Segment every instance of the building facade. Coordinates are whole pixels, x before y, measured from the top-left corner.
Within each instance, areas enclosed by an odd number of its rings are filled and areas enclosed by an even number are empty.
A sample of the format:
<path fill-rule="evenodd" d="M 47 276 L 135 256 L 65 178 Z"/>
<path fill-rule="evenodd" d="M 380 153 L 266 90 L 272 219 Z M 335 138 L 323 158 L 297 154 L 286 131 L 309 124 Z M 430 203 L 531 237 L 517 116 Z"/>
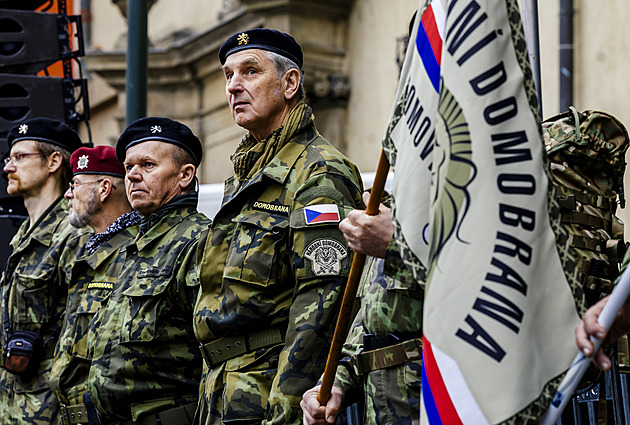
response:
<path fill-rule="evenodd" d="M 233 172 L 229 158 L 244 133 L 233 121 L 226 103 L 224 80 L 218 59 L 218 50 L 222 42 L 233 33 L 255 27 L 268 27 L 291 33 L 304 49 L 305 87 L 321 133 L 357 164 L 364 173 L 375 170 L 397 83 L 402 50 L 410 19 L 418 4 L 418 0 L 150 0 L 148 19 L 149 54 L 147 114 L 172 117 L 189 125 L 204 143 L 205 157 L 198 173 L 202 183 L 219 183 Z M 609 112 L 625 123 L 630 123 L 630 106 L 624 95 L 630 91 L 630 79 L 625 78 L 626 51 L 630 49 L 629 9 L 623 0 L 610 0 L 605 7 L 596 2 L 574 0 L 574 84 L 573 103 L 578 110 L 597 109 Z M 90 82 L 91 130 L 94 144 L 114 144 L 125 125 L 126 0 L 92 1 L 74 1 L 74 12 L 83 14 L 86 28 L 87 54 L 83 61 Z M 559 106 L 559 2 L 539 2 L 540 56 L 542 81 L 543 115 L 548 117 L 560 113 Z"/>

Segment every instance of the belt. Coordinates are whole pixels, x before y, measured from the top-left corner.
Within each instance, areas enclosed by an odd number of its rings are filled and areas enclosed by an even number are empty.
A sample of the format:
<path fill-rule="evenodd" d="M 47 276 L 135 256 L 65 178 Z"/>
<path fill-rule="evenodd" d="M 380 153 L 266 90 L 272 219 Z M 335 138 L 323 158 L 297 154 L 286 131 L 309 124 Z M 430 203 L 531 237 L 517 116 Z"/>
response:
<path fill-rule="evenodd" d="M 258 349 L 284 342 L 284 336 L 280 329 L 275 328 L 238 336 L 221 338 L 217 340 L 204 344 L 200 344 L 200 351 L 205 361 L 208 366 L 215 366 L 221 363 L 249 352 L 252 352 Z"/>
<path fill-rule="evenodd" d="M 69 405 L 65 405 L 61 404 L 60 407 L 60 425 L 67 425 L 88 424 L 89 420 L 88 419 L 87 407 L 83 404 Z"/>
<path fill-rule="evenodd" d="M 194 416 L 196 411 L 197 403 L 193 402 L 188 404 L 176 407 L 143 417 L 137 421 L 119 422 L 114 422 L 109 425 L 189 425 L 193 423 Z"/>
<path fill-rule="evenodd" d="M 350 363 L 357 375 L 362 375 L 373 371 L 396 366 L 406 363 L 413 360 L 417 360 L 422 358 L 422 340 L 416 337 L 397 344 L 364 352 L 352 357 Z"/>
<path fill-rule="evenodd" d="M 420 335 L 420 330 L 415 332 L 390 332 L 385 335 L 379 336 L 372 334 L 365 334 L 363 337 L 363 351 L 366 352 L 395 345 L 407 340 L 414 339 Z"/>

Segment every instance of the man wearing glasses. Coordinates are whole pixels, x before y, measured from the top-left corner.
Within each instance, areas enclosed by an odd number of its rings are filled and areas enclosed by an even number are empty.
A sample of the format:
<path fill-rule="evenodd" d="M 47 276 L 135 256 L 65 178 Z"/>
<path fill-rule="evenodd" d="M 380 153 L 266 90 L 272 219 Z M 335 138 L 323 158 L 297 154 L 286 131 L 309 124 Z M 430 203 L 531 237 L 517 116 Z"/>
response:
<path fill-rule="evenodd" d="M 93 421 L 97 418 L 87 390 L 87 381 L 91 359 L 90 342 L 95 339 L 95 331 L 98 327 L 95 317 L 115 286 L 117 277 L 123 265 L 124 249 L 137 235 L 141 215 L 132 210 L 126 195 L 124 182 L 125 170 L 116 157 L 115 147 L 98 146 L 93 148 L 81 147 L 72 154 L 70 162 L 73 172 L 73 180 L 65 194 L 70 206 L 69 223 L 78 228 L 89 226 L 95 231 L 90 236 L 81 255 L 72 268 L 65 318 L 55 353 L 50 378 L 50 386 L 60 402 L 60 424 L 88 424 L 91 416 Z"/>
<path fill-rule="evenodd" d="M 63 123 L 45 118 L 36 118 L 21 123 L 10 130 L 7 137 L 11 155 L 5 159 L 4 170 L 8 179 L 7 194 L 23 197 L 28 216 L 10 243 L 13 250 L 2 273 L 0 317 L 2 321 L 1 340 L 3 366 L 0 370 L 0 424 L 43 424 L 55 422 L 59 407 L 57 401 L 48 384 L 53 354 L 61 326 L 67 295 L 67 280 L 78 251 L 83 245 L 89 230 L 77 231 L 67 220 L 68 204 L 63 196 L 72 175 L 69 160 L 72 153 L 82 145 L 78 135 Z"/>

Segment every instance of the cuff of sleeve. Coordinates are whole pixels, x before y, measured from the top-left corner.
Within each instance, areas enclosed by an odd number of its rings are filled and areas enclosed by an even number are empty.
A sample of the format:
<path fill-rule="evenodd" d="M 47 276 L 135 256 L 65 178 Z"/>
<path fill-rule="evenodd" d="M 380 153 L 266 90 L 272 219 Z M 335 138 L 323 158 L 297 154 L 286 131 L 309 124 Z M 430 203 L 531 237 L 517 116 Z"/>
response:
<path fill-rule="evenodd" d="M 336 373 L 335 378 L 333 385 L 337 387 L 345 394 L 349 394 L 355 389 L 359 386 L 359 377 L 355 375 L 349 362 L 343 360 L 338 366 Z"/>
<path fill-rule="evenodd" d="M 414 278 L 412 273 L 404 264 L 394 236 L 390 241 L 388 245 L 385 257 L 383 269 L 385 275 L 408 284 L 414 282 Z"/>

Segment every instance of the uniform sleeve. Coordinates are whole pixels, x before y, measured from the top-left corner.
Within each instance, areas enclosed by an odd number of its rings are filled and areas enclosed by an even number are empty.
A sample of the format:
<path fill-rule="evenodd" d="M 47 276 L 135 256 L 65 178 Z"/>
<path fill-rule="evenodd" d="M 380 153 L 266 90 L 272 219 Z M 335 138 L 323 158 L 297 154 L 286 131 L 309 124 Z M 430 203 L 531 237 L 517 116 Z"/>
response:
<path fill-rule="evenodd" d="M 364 330 L 362 318 L 362 307 L 355 317 L 343 347 L 342 352 L 342 357 L 337 369 L 333 385 L 339 388 L 344 395 L 344 404 L 346 405 L 357 400 L 349 400 L 348 397 L 358 393 L 357 389 L 361 388 L 361 378 L 357 375 L 350 362 L 351 357 L 363 351 L 363 344 Z"/>
<path fill-rule="evenodd" d="M 360 306 L 350 329 L 342 350 L 342 358 L 336 372 L 334 386 L 338 387 L 344 394 L 344 405 L 348 405 L 358 401 L 358 397 L 362 392 L 363 380 L 357 373 L 351 362 L 352 357 L 362 353 L 364 349 L 364 337 L 366 333 L 371 331 L 363 319 L 367 316 L 363 310 L 370 307 L 367 301 L 366 294 L 372 290 L 373 275 L 378 272 L 378 260 L 373 257 L 367 257 L 361 278 L 357 296 L 357 300 Z"/>
<path fill-rule="evenodd" d="M 384 274 L 403 283 L 410 284 L 415 281 L 413 274 L 409 268 L 404 263 L 394 236 L 390 241 L 387 248 L 384 265 Z"/>
<path fill-rule="evenodd" d="M 273 381 L 268 401 L 268 419 L 262 424 L 296 424 L 301 422 L 301 412 L 299 404 L 305 391 L 313 387 L 323 372 L 339 311 L 352 257 L 345 240 L 338 228 L 339 222 L 353 209 L 361 207 L 361 183 L 340 175 L 323 174 L 310 178 L 296 194 L 290 218 L 290 247 L 293 276 L 295 283 L 292 305 L 289 310 L 288 325 L 285 338 L 285 345 L 279 356 L 278 371 Z M 326 214 L 327 221 L 308 218 L 317 217 L 319 213 Z M 316 207 L 309 217 L 307 207 Z"/>
<path fill-rule="evenodd" d="M 64 230 L 56 237 L 60 238 L 56 242 L 59 246 L 63 247 L 59 258 L 58 268 L 60 276 L 60 284 L 64 284 L 69 287 L 70 283 L 72 269 L 77 259 L 83 254 L 84 248 L 89 238 L 93 233 L 92 227 L 85 227 L 77 230 L 66 222 Z"/>
<path fill-rule="evenodd" d="M 197 259 L 198 251 L 198 234 L 190 244 L 182 253 L 182 261 L 178 271 L 177 281 L 180 282 L 178 292 L 182 299 L 184 308 L 189 309 L 194 309 L 195 304 L 199 294 L 200 287 L 199 268 Z"/>

